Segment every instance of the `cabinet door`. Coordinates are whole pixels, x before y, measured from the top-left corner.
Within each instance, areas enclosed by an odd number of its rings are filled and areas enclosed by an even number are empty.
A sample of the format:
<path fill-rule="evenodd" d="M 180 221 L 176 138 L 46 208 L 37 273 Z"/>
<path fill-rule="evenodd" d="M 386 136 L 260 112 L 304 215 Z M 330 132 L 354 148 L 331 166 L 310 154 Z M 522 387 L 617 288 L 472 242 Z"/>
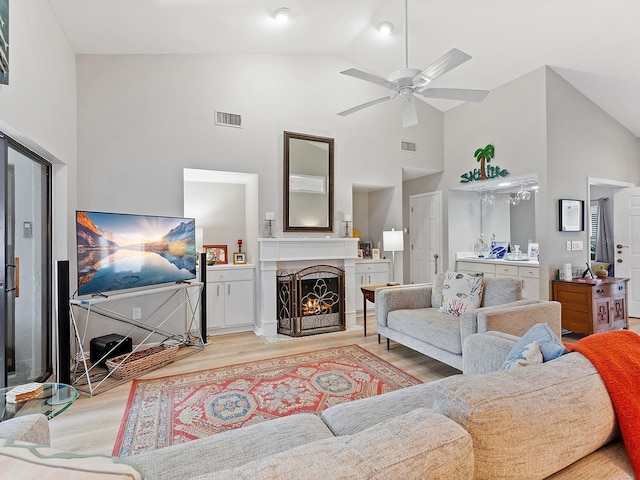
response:
<path fill-rule="evenodd" d="M 540 288 L 539 285 L 539 281 L 537 278 L 525 277 L 521 277 L 522 283 L 522 292 L 523 298 L 532 298 L 536 299 L 539 298 L 539 292 Z"/>
<path fill-rule="evenodd" d="M 628 319 L 626 301 L 626 296 L 623 292 L 622 294 L 614 295 L 612 298 L 612 311 L 611 311 L 613 318 L 613 327 L 617 329 L 628 328 Z"/>
<path fill-rule="evenodd" d="M 222 282 L 208 282 L 206 294 L 207 302 L 207 328 L 222 328 L 225 324 L 225 303 L 224 288 L 225 284 Z"/>
<path fill-rule="evenodd" d="M 603 297 L 599 298 L 595 298 L 594 301 L 595 318 L 594 333 L 611 329 L 611 315 L 610 317 L 611 299 L 608 297 Z"/>
<path fill-rule="evenodd" d="M 253 281 L 239 281 L 235 282 L 227 282 L 224 287 L 225 303 L 225 326 L 229 326 L 250 325 L 254 323 L 254 285 Z"/>

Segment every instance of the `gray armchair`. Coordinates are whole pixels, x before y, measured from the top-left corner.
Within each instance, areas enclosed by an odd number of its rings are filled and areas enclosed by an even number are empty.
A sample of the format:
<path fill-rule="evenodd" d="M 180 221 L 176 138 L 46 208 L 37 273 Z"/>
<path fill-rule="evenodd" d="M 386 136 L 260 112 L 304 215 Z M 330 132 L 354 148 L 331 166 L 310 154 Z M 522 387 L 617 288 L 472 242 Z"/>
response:
<path fill-rule="evenodd" d="M 469 309 L 460 316 L 450 315 L 439 311 L 444 275 L 437 275 L 435 284 L 425 284 L 389 287 L 376 290 L 375 308 L 377 334 L 387 338 L 387 348 L 390 348 L 390 339 L 461 370 L 463 365 L 463 346 L 466 338 L 475 333 L 483 333 L 490 330 L 521 336 L 536 323 L 547 323 L 557 336 L 561 335 L 560 303 L 534 299 L 523 299 L 520 279 L 513 278 L 486 278 L 481 306 L 476 309 Z"/>

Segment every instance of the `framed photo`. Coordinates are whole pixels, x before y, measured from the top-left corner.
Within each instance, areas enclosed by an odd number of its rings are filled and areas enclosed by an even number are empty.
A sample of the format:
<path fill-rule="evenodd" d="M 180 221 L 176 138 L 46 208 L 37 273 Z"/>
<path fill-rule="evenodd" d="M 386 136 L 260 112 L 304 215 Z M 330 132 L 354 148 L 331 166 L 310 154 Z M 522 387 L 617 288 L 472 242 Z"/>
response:
<path fill-rule="evenodd" d="M 537 243 L 529 243 L 528 246 L 528 255 L 527 255 L 529 260 L 538 260 L 539 254 L 539 244 Z"/>
<path fill-rule="evenodd" d="M 203 245 L 204 252 L 208 257 L 210 252 L 214 255 L 216 259 L 215 264 L 228 264 L 227 245 Z"/>
<path fill-rule="evenodd" d="M 359 247 L 362 251 L 362 258 L 371 258 L 372 253 L 371 250 L 371 242 L 359 242 Z"/>
<path fill-rule="evenodd" d="M 246 258 L 246 253 L 244 252 L 234 252 L 233 255 L 233 264 L 245 264 L 247 263 Z"/>
<path fill-rule="evenodd" d="M 358 249 L 357 252 L 357 257 L 361 259 L 362 257 L 363 259 L 363 251 L 362 249 Z"/>
<path fill-rule="evenodd" d="M 559 231 L 574 232 L 584 231 L 584 200 L 563 199 L 559 199 Z"/>
<path fill-rule="evenodd" d="M 374 248 L 371 250 L 372 254 L 372 259 L 380 259 L 380 249 Z"/>

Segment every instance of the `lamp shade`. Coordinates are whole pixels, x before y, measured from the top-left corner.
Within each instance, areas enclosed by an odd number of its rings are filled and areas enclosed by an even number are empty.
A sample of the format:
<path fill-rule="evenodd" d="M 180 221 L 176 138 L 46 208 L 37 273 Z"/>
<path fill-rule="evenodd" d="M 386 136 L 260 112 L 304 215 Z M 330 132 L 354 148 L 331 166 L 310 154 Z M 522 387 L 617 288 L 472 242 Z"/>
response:
<path fill-rule="evenodd" d="M 388 251 L 403 251 L 403 232 L 392 229 L 391 231 L 383 231 L 383 250 Z"/>

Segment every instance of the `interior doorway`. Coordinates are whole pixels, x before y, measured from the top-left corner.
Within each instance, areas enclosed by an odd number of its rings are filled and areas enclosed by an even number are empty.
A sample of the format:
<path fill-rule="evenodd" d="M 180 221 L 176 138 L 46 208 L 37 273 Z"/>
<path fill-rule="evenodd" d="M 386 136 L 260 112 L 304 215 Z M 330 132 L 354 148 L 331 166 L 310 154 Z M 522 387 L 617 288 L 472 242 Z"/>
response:
<path fill-rule="evenodd" d="M 412 195 L 409 197 L 410 213 L 410 284 L 433 282 L 436 274 L 442 271 L 442 195 L 441 191 Z"/>
<path fill-rule="evenodd" d="M 3 313 L 1 321 L 2 337 L 0 346 L 3 351 L 0 378 L 1 386 L 12 386 L 34 381 L 43 381 L 52 374 L 51 335 L 52 316 L 51 197 L 51 164 L 0 133 L 0 161 L 3 165 L 0 186 L 4 200 L 0 220 L 5 235 L 0 240 L 3 244 L 0 250 L 5 267 L 0 275 L 4 290 L 0 300 Z"/>

